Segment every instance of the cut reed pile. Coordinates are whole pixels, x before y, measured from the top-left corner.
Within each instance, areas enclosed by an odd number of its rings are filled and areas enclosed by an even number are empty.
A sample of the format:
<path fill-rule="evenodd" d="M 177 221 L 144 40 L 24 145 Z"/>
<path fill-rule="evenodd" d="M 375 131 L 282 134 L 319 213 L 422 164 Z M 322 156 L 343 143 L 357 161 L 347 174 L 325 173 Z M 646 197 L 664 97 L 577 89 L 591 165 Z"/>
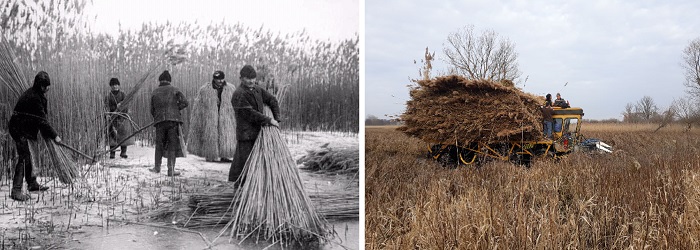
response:
<path fill-rule="evenodd" d="M 230 227 L 231 231 L 230 236 L 245 239 L 251 236 L 268 241 L 288 243 L 309 241 L 324 236 L 328 230 L 326 223 L 316 212 L 305 190 L 294 161 L 284 139 L 281 134 L 279 128 L 274 126 L 264 126 L 261 130 L 241 175 L 246 177 L 238 194 L 234 199 L 238 204 L 238 208 L 234 210 L 233 217 L 223 229 L 222 234 Z M 266 107 L 265 113 L 270 117 L 271 111 Z"/>
<path fill-rule="evenodd" d="M 398 129 L 408 135 L 433 143 L 453 144 L 456 142 L 460 144 L 466 144 L 473 141 L 490 142 L 497 142 L 514 139 L 521 140 L 528 140 L 542 137 L 540 105 L 544 102 L 543 98 L 526 93 L 514 87 L 507 87 L 502 84 L 488 80 L 469 80 L 460 76 L 453 75 L 418 81 L 418 86 L 410 91 L 411 100 L 407 102 L 406 112 L 399 117 L 405 124 Z"/>
<path fill-rule="evenodd" d="M 43 140 L 48 152 L 49 161 L 43 162 L 49 162 L 48 166 L 58 177 L 62 183 L 71 184 L 79 175 L 78 167 L 75 161 L 52 139 L 43 138 L 40 132 L 37 140 L 28 140 L 31 156 L 31 160 L 34 167 L 38 167 L 42 166 L 40 158 L 44 154 L 40 153 L 40 149 L 39 142 Z M 32 86 L 23 75 L 23 71 L 15 61 L 15 55 L 13 50 L 3 36 L 0 39 L 0 80 L 11 90 L 10 93 L 14 95 L 17 101 L 24 91 L 32 87 Z"/>
<path fill-rule="evenodd" d="M 188 199 L 173 204 L 172 206 L 163 208 L 150 214 L 149 217 L 158 219 L 165 218 L 173 219 L 167 222 L 172 222 L 186 228 L 209 228 L 223 225 L 232 219 L 233 213 L 238 207 L 238 203 L 237 196 L 241 196 L 234 187 L 220 187 L 208 191 L 191 194 Z M 319 216 L 329 221 L 339 221 L 359 218 L 359 192 L 353 192 L 331 191 L 325 190 L 322 192 L 313 192 L 308 195 Z"/>
<path fill-rule="evenodd" d="M 322 145 L 320 149 L 308 151 L 306 155 L 297 160 L 297 163 L 305 165 L 301 169 L 326 173 L 348 173 L 353 174 L 359 172 L 359 153 L 357 149 L 347 148 L 330 148 L 328 143 Z"/>

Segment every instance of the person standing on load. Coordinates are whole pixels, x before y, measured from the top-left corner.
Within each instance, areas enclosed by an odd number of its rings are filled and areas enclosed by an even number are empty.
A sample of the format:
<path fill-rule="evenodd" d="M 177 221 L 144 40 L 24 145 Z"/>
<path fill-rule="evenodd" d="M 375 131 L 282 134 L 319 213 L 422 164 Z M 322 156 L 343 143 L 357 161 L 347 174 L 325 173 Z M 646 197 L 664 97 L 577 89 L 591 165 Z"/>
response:
<path fill-rule="evenodd" d="M 121 158 L 127 158 L 127 146 L 134 145 L 134 139 L 130 138 L 124 141 L 124 140 L 134 132 L 129 121 L 128 108 L 121 107 L 121 103 L 125 98 L 125 93 L 120 90 L 120 81 L 116 78 L 111 78 L 109 82 L 111 90 L 105 100 L 105 104 L 109 112 L 108 121 L 110 121 L 108 128 L 110 154 L 109 158 L 114 160 L 115 156 L 116 147 L 120 146 L 121 150 L 120 155 Z M 120 145 L 119 142 L 123 142 Z"/>
<path fill-rule="evenodd" d="M 152 92 L 151 99 L 151 113 L 154 119 L 156 129 L 155 150 L 155 166 L 150 171 L 156 173 L 160 173 L 162 157 L 167 157 L 168 176 L 175 176 L 180 175 L 180 172 L 174 170 L 176 157 L 185 157 L 184 142 L 182 137 L 181 128 L 182 120 L 180 111 L 188 106 L 187 100 L 179 89 L 171 85 L 171 77 L 167 69 L 159 77 L 159 86 Z"/>
<path fill-rule="evenodd" d="M 43 191 L 48 190 L 48 187 L 43 186 L 38 183 L 33 171 L 29 142 L 38 140 L 38 131 L 45 138 L 53 139 L 56 143 L 60 143 L 61 139 L 47 120 L 47 100 L 45 96 L 49 89 L 50 85 L 50 79 L 48 73 L 41 71 L 35 76 L 33 86 L 24 92 L 19 99 L 16 104 L 8 125 L 10 135 L 15 142 L 19 158 L 15 167 L 14 172 L 13 184 L 10 197 L 14 200 L 23 201 L 30 199 L 30 196 L 22 193 L 23 179 L 25 179 L 28 185 L 28 191 Z"/>
<path fill-rule="evenodd" d="M 552 118 L 553 113 L 553 109 L 551 106 L 551 102 L 547 101 L 546 100 L 544 108 L 543 106 L 542 108 L 543 122 L 543 129 L 546 139 L 552 140 L 552 132 L 553 116 Z"/>
<path fill-rule="evenodd" d="M 192 116 L 190 120 L 188 140 L 187 147 L 189 152 L 205 158 L 207 162 L 212 162 L 218 159 L 222 162 L 230 162 L 235 152 L 236 140 L 236 127 L 235 116 L 232 104 L 230 101 L 236 88 L 233 84 L 230 84 L 225 81 L 225 74 L 221 71 L 215 71 L 211 83 L 207 83 L 200 88 L 192 110 Z"/>
<path fill-rule="evenodd" d="M 255 69 L 250 65 L 245 65 L 240 72 L 241 85 L 234 93 L 231 102 L 235 112 L 235 116 L 237 124 L 236 131 L 237 144 L 236 149 L 229 173 L 228 181 L 233 182 L 237 182 L 237 185 L 242 185 L 246 178 L 240 175 L 251 152 L 262 126 L 279 126 L 279 106 L 278 101 L 274 96 L 264 89 L 260 87 L 255 83 L 256 75 Z M 265 105 L 269 106 L 273 114 L 274 119 L 267 116 L 263 113 Z"/>
<path fill-rule="evenodd" d="M 564 108 L 569 108 L 570 106 L 569 102 L 561 98 L 561 97 L 560 93 L 557 93 L 556 96 L 556 98 L 554 102 L 554 106 Z"/>

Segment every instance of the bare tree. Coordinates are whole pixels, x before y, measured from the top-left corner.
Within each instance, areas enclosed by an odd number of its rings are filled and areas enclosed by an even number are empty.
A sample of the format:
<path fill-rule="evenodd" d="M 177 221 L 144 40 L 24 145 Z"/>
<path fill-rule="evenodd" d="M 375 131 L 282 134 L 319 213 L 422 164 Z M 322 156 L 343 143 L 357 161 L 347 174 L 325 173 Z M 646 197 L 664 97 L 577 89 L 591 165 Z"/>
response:
<path fill-rule="evenodd" d="M 473 25 L 469 25 L 464 27 L 457 32 L 449 34 L 447 40 L 447 44 L 442 47 L 447 59 L 446 62 L 453 66 L 458 73 L 470 79 L 490 79 L 496 81 L 508 80 L 514 81 L 521 75 L 517 61 L 518 55 L 515 49 L 515 44 L 506 38 L 501 38 L 494 30 L 485 30 L 479 35 L 475 34 Z"/>
<path fill-rule="evenodd" d="M 676 112 L 676 117 L 678 121 L 684 123 L 686 126 L 686 131 L 688 131 L 692 128 L 692 124 L 700 122 L 700 110 L 697 106 L 698 103 L 691 96 L 686 98 L 682 98 L 674 100 L 672 104 Z"/>
<path fill-rule="evenodd" d="M 652 97 L 648 96 L 645 96 L 639 100 L 635 106 L 635 111 L 641 115 L 641 118 L 645 120 L 645 121 L 649 121 L 655 114 L 658 114 L 658 108 L 654 101 Z"/>
<path fill-rule="evenodd" d="M 686 80 L 685 85 L 689 88 L 687 92 L 696 97 L 700 97 L 700 38 L 696 38 L 695 40 L 691 41 L 688 45 L 683 51 L 683 62 L 682 66 L 685 71 L 685 78 Z"/>
<path fill-rule="evenodd" d="M 623 113 L 623 120 L 624 122 L 633 123 L 639 122 L 639 116 L 636 112 L 635 114 L 635 104 L 631 103 L 627 103 L 625 107 L 625 111 Z"/>

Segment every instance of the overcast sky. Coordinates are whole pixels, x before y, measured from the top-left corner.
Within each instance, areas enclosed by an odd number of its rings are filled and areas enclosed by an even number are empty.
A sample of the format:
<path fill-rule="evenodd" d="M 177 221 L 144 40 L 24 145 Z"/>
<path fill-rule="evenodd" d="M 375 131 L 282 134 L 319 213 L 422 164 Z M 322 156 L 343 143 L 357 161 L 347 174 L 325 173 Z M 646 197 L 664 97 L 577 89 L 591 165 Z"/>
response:
<path fill-rule="evenodd" d="M 474 25 L 476 32 L 491 29 L 515 43 L 522 76 L 517 86 L 530 93 L 541 95 L 558 92 L 574 106 L 583 108 L 587 119 L 621 118 L 626 104 L 636 102 L 644 96 L 651 96 L 660 109 L 667 108 L 675 98 L 686 97 L 682 67 L 682 51 L 692 39 L 700 38 L 700 1 L 612 1 L 606 0 L 584 1 L 494 1 L 490 0 L 444 1 L 418 1 L 386 0 L 382 1 L 367 1 L 365 10 L 366 56 L 365 88 L 366 114 L 383 118 L 387 115 L 400 115 L 404 110 L 408 95 L 409 77 L 417 79 L 420 65 L 412 62 L 422 60 L 426 46 L 440 58 L 433 63 L 433 71 L 446 71 L 442 49 L 448 35 L 469 24 Z"/>
<path fill-rule="evenodd" d="M 93 6 L 89 7 L 86 11 L 89 16 L 98 15 L 92 24 L 93 30 L 100 32 L 117 33 L 120 21 L 124 28 L 140 28 L 142 23 L 149 22 L 164 23 L 168 20 L 177 23 L 183 21 L 192 23 L 196 20 L 199 24 L 207 25 L 212 21 L 216 23 L 223 21 L 232 24 L 239 22 L 254 29 L 262 26 L 266 29 L 283 34 L 291 34 L 305 29 L 313 39 L 337 41 L 356 37 L 359 32 L 359 0 L 297 0 L 293 1 L 273 0 L 233 1 L 229 0 L 101 0 L 93 2 Z"/>

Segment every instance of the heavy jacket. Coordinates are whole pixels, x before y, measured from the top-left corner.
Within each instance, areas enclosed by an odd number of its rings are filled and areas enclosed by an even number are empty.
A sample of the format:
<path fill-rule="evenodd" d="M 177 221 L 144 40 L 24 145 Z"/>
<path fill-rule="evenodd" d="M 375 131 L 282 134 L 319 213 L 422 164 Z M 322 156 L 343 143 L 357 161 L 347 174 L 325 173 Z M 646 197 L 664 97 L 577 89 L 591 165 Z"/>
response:
<path fill-rule="evenodd" d="M 112 122 L 108 125 L 109 139 L 109 147 L 134 145 L 134 137 L 130 138 L 119 145 L 117 144 L 122 141 L 133 133 L 133 127 L 130 121 L 126 119 L 123 115 L 128 116 L 128 109 L 123 107 L 120 111 L 121 115 L 112 115 L 107 119 Z M 126 94 L 120 90 L 116 92 L 112 91 L 109 92 L 105 99 L 105 104 L 107 107 L 109 112 L 117 112 L 117 104 L 122 102 L 125 98 Z"/>
<path fill-rule="evenodd" d="M 177 87 L 172 86 L 169 82 L 161 82 L 158 88 L 153 91 L 151 97 L 151 113 L 156 124 L 165 121 L 174 121 L 179 123 L 183 122 L 180 111 L 188 106 L 187 100 Z"/>
<path fill-rule="evenodd" d="M 543 106 L 542 109 L 543 121 L 549 122 L 553 122 L 553 112 L 554 112 L 552 107 L 550 106 Z"/>
<path fill-rule="evenodd" d="M 47 120 L 47 100 L 44 94 L 41 90 L 41 85 L 35 82 L 34 86 L 25 91 L 19 99 L 15 106 L 13 114 L 10 119 L 8 126 L 11 137 L 16 140 L 21 137 L 33 140 L 37 140 L 37 134 L 40 130 L 44 138 L 55 139 L 58 135 Z"/>
<path fill-rule="evenodd" d="M 235 112 L 235 116 L 237 124 L 236 129 L 236 136 L 239 141 L 250 141 L 256 139 L 262 126 L 270 124 L 271 118 L 264 115 L 263 111 L 265 104 L 269 106 L 273 114 L 274 119 L 279 121 L 279 107 L 277 99 L 270 93 L 258 86 L 248 87 L 241 85 L 234 93 L 231 102 Z"/>
<path fill-rule="evenodd" d="M 230 158 L 234 156 L 236 145 L 236 123 L 234 110 L 231 102 L 225 100 L 231 100 L 236 87 L 229 83 L 223 85 L 220 97 L 217 89 L 213 88 L 211 83 L 207 83 L 199 89 L 198 94 L 194 102 L 190 120 L 187 148 L 190 153 L 210 159 L 219 158 Z"/>

